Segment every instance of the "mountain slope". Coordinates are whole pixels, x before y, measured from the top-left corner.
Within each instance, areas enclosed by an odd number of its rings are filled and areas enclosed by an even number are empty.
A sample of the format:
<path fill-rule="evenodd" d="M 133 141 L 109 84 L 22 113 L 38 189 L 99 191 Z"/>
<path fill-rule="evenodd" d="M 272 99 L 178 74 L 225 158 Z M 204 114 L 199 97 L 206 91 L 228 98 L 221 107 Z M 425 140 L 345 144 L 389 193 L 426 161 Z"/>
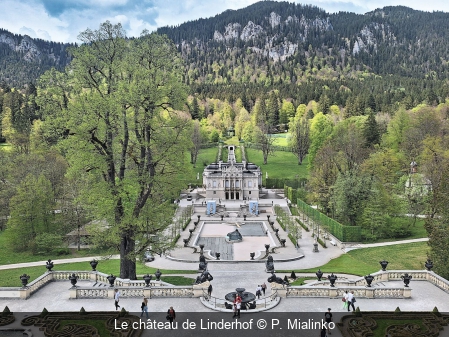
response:
<path fill-rule="evenodd" d="M 33 82 L 44 72 L 52 67 L 59 69 L 63 69 L 70 61 L 66 50 L 71 44 L 66 44 L 51 42 L 20 35 L 13 34 L 0 28 L 0 79 L 11 86 L 21 86 L 28 82 Z"/>
<path fill-rule="evenodd" d="M 258 82 L 268 85 L 278 82 L 298 83 L 311 77 L 318 78 L 332 78 L 336 76 L 354 76 L 358 71 L 384 75 L 391 74 L 407 77 L 449 79 L 448 55 L 449 49 L 449 14 L 440 12 L 431 13 L 418 11 L 405 7 L 386 7 L 362 15 L 344 12 L 329 14 L 316 7 L 284 2 L 263 1 L 240 10 L 224 12 L 212 18 L 195 20 L 175 27 L 165 27 L 158 29 L 158 33 L 167 34 L 177 45 L 187 62 L 187 83 L 198 83 Z"/>

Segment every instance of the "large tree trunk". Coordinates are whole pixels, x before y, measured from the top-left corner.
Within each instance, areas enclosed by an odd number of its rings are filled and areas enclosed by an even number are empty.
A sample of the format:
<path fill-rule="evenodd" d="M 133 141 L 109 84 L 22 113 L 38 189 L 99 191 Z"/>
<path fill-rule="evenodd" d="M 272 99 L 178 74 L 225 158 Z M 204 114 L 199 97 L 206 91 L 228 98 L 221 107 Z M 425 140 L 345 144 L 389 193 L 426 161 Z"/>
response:
<path fill-rule="evenodd" d="M 135 241 L 133 238 L 135 231 L 130 230 L 123 232 L 121 239 L 120 246 L 120 278 L 125 279 L 137 280 L 136 273 L 136 262 L 135 258 L 130 258 L 130 256 L 134 256 L 135 245 Z"/>

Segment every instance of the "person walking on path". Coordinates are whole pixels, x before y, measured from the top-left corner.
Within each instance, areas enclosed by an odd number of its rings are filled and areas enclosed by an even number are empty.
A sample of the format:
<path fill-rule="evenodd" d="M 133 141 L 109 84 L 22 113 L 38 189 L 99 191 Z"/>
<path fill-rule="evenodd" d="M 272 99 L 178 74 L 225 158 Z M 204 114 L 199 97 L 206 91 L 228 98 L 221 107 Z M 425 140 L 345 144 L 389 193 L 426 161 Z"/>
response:
<path fill-rule="evenodd" d="M 266 286 L 265 281 L 261 286 L 262 288 L 263 296 L 265 296 L 267 285 Z"/>
<path fill-rule="evenodd" d="M 330 309 L 329 307 L 327 312 L 325 312 L 325 321 L 327 324 L 327 331 L 329 335 L 331 334 L 329 326 L 329 322 L 330 323 L 332 322 L 332 318 L 331 307 Z"/>
<path fill-rule="evenodd" d="M 242 300 L 240 296 L 238 295 L 237 295 L 234 301 L 234 314 L 233 318 L 234 317 L 238 316 L 236 317 L 240 318 L 240 313 Z"/>
<path fill-rule="evenodd" d="M 343 304 L 343 309 L 347 309 L 349 306 L 348 300 L 349 294 L 348 296 L 348 291 L 346 291 L 344 297 L 342 298 Z M 349 309 L 348 310 L 349 312 Z"/>
<path fill-rule="evenodd" d="M 211 297 L 212 292 L 213 288 L 211 284 L 210 284 L 208 288 L 208 296 Z"/>
<path fill-rule="evenodd" d="M 167 320 L 171 321 L 170 322 L 170 328 L 173 329 L 173 321 L 175 320 L 176 316 L 175 310 L 174 310 L 172 306 L 168 309 L 167 314 Z"/>
<path fill-rule="evenodd" d="M 354 292 L 352 291 L 348 293 L 347 304 L 348 302 L 348 312 L 350 311 L 350 307 L 351 305 L 354 312 L 355 310 L 354 302 L 356 301 L 354 296 Z"/>
<path fill-rule="evenodd" d="M 146 317 L 147 319 L 149 318 L 148 311 L 148 298 L 147 298 L 144 296 L 141 307 L 142 311 L 140 317 L 142 317 L 144 312 L 146 313 Z"/>
<path fill-rule="evenodd" d="M 261 285 L 258 285 L 256 289 L 256 295 L 259 300 L 260 298 L 260 297 L 262 294 L 262 289 Z"/>
<path fill-rule="evenodd" d="M 121 293 L 117 290 L 119 289 L 115 289 L 115 292 L 114 297 L 116 310 L 118 310 L 119 307 L 120 309 L 119 301 Z"/>

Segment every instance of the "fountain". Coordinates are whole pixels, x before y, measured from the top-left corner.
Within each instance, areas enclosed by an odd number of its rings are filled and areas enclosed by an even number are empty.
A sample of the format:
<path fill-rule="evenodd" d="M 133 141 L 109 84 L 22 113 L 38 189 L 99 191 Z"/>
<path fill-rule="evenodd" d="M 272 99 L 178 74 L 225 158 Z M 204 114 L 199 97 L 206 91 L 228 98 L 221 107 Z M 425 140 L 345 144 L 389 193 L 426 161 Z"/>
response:
<path fill-rule="evenodd" d="M 256 296 L 252 293 L 248 292 L 245 292 L 245 288 L 236 288 L 236 291 L 234 292 L 229 293 L 225 295 L 225 299 L 230 302 L 233 303 L 238 293 L 242 300 L 242 308 L 246 308 L 247 303 L 251 302 L 256 300 Z"/>

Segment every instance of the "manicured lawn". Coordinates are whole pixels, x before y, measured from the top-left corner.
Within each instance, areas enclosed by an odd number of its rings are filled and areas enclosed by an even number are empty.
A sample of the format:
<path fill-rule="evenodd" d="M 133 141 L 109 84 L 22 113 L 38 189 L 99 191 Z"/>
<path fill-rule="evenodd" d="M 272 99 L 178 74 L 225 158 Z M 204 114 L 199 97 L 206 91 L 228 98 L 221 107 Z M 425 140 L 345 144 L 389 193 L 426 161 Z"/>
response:
<path fill-rule="evenodd" d="M 161 279 L 162 281 L 178 286 L 188 286 L 193 284 L 195 280 L 196 279 L 191 278 L 187 278 L 182 276 L 165 276 L 167 277 L 162 276 Z"/>
<path fill-rule="evenodd" d="M 424 219 L 417 219 L 415 225 L 412 225 L 413 219 L 409 217 L 394 217 L 393 220 L 394 223 L 398 223 L 406 225 L 410 225 L 411 234 L 409 236 L 400 238 L 383 238 L 375 240 L 365 240 L 362 242 L 367 243 L 390 242 L 392 241 L 405 240 L 423 238 L 429 237 L 428 236 L 427 232 L 424 227 L 425 221 Z"/>
<path fill-rule="evenodd" d="M 306 280 L 314 280 L 317 278 L 305 277 L 299 277 L 301 278 L 297 278 L 294 282 L 290 283 L 290 286 L 301 286 L 306 284 L 305 281 Z"/>
<path fill-rule="evenodd" d="M 41 267 L 29 267 L 12 269 L 2 270 L 0 272 L 0 287 L 8 287 L 21 286 L 19 276 L 25 273 L 31 276 L 29 282 L 30 282 L 46 272 L 45 264 Z M 119 275 L 119 268 L 120 260 L 103 260 L 98 263 L 97 270 L 100 272 L 110 274 Z M 76 271 L 87 271 L 91 270 L 89 262 L 76 262 L 78 263 L 55 264 L 54 270 L 65 271 L 63 270 Z M 157 269 L 156 268 L 148 267 L 140 263 L 137 263 L 137 274 L 140 279 L 145 273 L 154 274 Z M 196 274 L 197 270 L 167 270 L 161 269 L 162 277 L 164 281 L 164 275 L 177 274 Z M 185 282 L 189 281 L 191 285 L 193 281 L 186 279 Z"/>
<path fill-rule="evenodd" d="M 64 255 L 44 254 L 34 254 L 30 252 L 25 251 L 21 252 L 16 252 L 11 250 L 8 246 L 7 242 L 7 238 L 4 231 L 0 231 L 0 265 L 31 262 L 41 261 L 49 259 L 65 259 L 72 258 L 94 256 L 92 257 L 104 255 L 107 253 L 101 250 L 93 249 L 83 249 L 80 251 L 73 249 L 69 250 L 71 254 Z"/>
<path fill-rule="evenodd" d="M 285 147 L 289 145 L 288 142 L 289 142 L 290 134 L 288 133 L 284 133 L 282 134 L 278 134 L 272 135 L 272 138 L 274 138 L 274 145 L 279 146 L 283 146 Z"/>
<path fill-rule="evenodd" d="M 200 186 L 202 183 L 202 174 L 204 170 L 205 166 L 213 162 L 215 162 L 218 154 L 218 147 L 213 147 L 211 148 L 206 148 L 200 150 L 198 155 L 196 164 L 190 164 L 190 153 L 185 154 L 187 165 L 185 171 L 179 173 L 178 178 L 181 180 L 192 182 L 192 183 L 197 181 Z M 196 180 L 198 172 L 200 179 Z"/>
<path fill-rule="evenodd" d="M 262 151 L 253 149 L 247 149 L 248 161 L 260 166 L 263 173 L 263 181 L 264 185 L 267 171 L 269 178 L 284 178 L 288 179 L 303 178 L 307 178 L 309 173 L 308 170 L 308 161 L 307 156 L 301 165 L 298 165 L 297 157 L 291 152 L 278 151 L 268 157 L 268 163 L 263 166 L 263 158 Z"/>
<path fill-rule="evenodd" d="M 344 273 L 362 276 L 379 271 L 381 269 L 379 261 L 386 259 L 389 263 L 387 269 L 394 270 L 423 270 L 427 257 L 426 253 L 429 249 L 426 242 L 419 242 L 404 244 L 387 246 L 359 249 L 353 250 L 341 256 L 330 261 L 323 266 L 310 269 L 295 270 L 295 273 L 313 272 L 314 274 L 319 268 L 326 273 Z M 278 271 L 278 272 L 291 273 L 291 270 Z"/>

